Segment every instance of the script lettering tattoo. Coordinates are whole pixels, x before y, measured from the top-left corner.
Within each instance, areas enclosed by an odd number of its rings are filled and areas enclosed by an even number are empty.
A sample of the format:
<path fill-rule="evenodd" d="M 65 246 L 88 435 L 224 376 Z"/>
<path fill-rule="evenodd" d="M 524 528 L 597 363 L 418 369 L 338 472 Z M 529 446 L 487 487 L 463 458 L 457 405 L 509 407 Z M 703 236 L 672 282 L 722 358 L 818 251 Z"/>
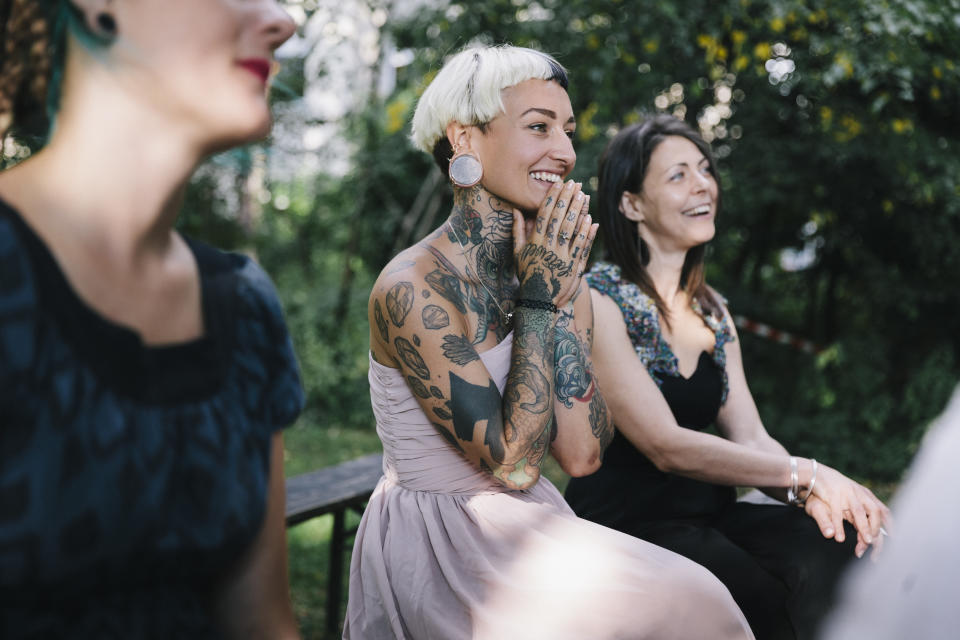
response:
<path fill-rule="evenodd" d="M 404 281 L 396 284 L 389 290 L 386 296 L 386 301 L 387 311 L 394 325 L 399 328 L 403 326 L 406 317 L 413 306 L 414 294 L 414 288 L 411 282 Z"/>
<path fill-rule="evenodd" d="M 578 213 L 571 209 L 567 215 L 566 219 L 569 223 L 575 220 L 577 214 Z"/>
<path fill-rule="evenodd" d="M 492 380 L 487 387 L 472 384 L 451 372 L 450 374 L 451 398 L 450 405 L 453 416 L 452 420 L 456 436 L 464 441 L 472 441 L 475 427 L 478 423 L 485 422 L 484 443 L 488 448 L 492 459 L 498 463 L 503 463 L 505 456 L 503 437 L 504 430 L 501 409 L 501 395 Z"/>
<path fill-rule="evenodd" d="M 418 378 L 414 376 L 406 376 L 406 379 L 412 391 L 421 398 L 426 399 L 430 397 L 430 395 L 422 381 Z"/>
<path fill-rule="evenodd" d="M 398 355 L 405 365 L 417 375 L 424 380 L 430 380 L 430 375 L 429 368 L 414 346 L 406 339 L 402 337 L 398 337 L 393 341 Z"/>
<path fill-rule="evenodd" d="M 440 434 L 446 440 L 459 451 L 462 453 L 464 452 L 463 448 L 459 441 L 455 438 L 448 428 L 436 422 L 430 422 Z"/>
<path fill-rule="evenodd" d="M 558 199 L 556 206 L 557 209 L 561 209 L 565 208 L 566 204 L 563 200 L 564 199 Z"/>
<path fill-rule="evenodd" d="M 528 244 L 521 250 L 520 259 L 522 264 L 526 264 L 535 259 L 541 259 L 542 266 L 552 271 L 557 277 L 561 277 L 571 274 L 573 267 L 573 261 L 565 262 L 551 250 L 539 245 Z"/>
<path fill-rule="evenodd" d="M 438 268 L 432 271 L 425 276 L 425 280 L 434 291 L 453 304 L 458 311 L 463 314 L 468 313 L 464 299 L 464 295 L 460 287 L 460 280 L 451 274 L 444 271 Z"/>
<path fill-rule="evenodd" d="M 421 316 L 424 326 L 428 329 L 433 330 L 445 328 L 450 324 L 450 319 L 448 313 L 442 308 L 436 305 L 429 305 L 422 310 Z"/>
<path fill-rule="evenodd" d="M 480 358 L 472 344 L 466 336 L 460 335 L 449 334 L 444 336 L 442 348 L 444 356 L 456 364 L 462 366 Z"/>
<path fill-rule="evenodd" d="M 374 305 L 374 318 L 381 338 L 385 343 L 389 343 L 388 326 L 383 313 L 379 300 L 375 300 Z"/>

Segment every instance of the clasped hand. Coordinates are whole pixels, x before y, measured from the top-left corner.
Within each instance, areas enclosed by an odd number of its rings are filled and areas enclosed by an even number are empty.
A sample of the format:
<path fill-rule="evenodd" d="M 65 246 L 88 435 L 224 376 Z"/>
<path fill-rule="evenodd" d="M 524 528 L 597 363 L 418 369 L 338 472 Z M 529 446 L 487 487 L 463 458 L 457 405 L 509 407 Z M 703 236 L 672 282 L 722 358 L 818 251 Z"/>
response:
<path fill-rule="evenodd" d="M 849 521 L 857 531 L 856 555 L 861 558 L 869 546 L 874 546 L 871 558 L 875 560 L 882 549 L 884 536 L 892 524 L 890 509 L 873 494 L 871 490 L 852 480 L 832 468 L 821 464 L 819 468 L 819 478 L 814 487 L 813 495 L 807 499 L 804 509 L 817 523 L 823 535 L 841 542 L 845 540 L 843 521 Z"/>
<path fill-rule="evenodd" d="M 571 300 L 578 288 L 598 228 L 588 213 L 589 197 L 582 193 L 579 184 L 569 181 L 554 184 L 545 197 L 534 219 L 525 221 L 521 213 L 515 208 L 513 229 L 514 251 L 519 284 L 518 297 L 553 303 L 560 309 Z"/>

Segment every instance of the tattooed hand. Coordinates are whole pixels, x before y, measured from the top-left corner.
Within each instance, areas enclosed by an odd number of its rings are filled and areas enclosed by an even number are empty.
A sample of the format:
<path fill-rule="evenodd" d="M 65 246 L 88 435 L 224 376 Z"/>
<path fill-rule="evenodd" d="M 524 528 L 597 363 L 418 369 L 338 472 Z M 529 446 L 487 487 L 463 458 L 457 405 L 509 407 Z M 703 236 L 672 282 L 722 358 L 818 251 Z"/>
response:
<path fill-rule="evenodd" d="M 514 212 L 513 238 L 519 288 L 518 297 L 551 302 L 561 308 L 570 300 L 578 288 L 597 229 L 588 213 L 589 197 L 583 194 L 579 184 L 569 181 L 565 184 L 557 183 L 550 189 L 538 211 L 535 223 L 527 230 L 520 212 Z"/>

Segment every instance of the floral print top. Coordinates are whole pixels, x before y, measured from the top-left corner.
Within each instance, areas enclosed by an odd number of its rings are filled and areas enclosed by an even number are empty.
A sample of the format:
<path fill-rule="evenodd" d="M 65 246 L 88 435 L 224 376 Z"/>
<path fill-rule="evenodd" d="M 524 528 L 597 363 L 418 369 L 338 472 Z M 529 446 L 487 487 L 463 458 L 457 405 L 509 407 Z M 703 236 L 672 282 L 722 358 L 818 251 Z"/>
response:
<path fill-rule="evenodd" d="M 634 283 L 621 278 L 621 268 L 611 263 L 600 261 L 585 276 L 590 287 L 595 289 L 614 300 L 623 313 L 629 336 L 636 352 L 659 387 L 664 376 L 680 376 L 677 358 L 661 333 L 656 303 Z M 725 363 L 726 359 L 724 345 L 734 340 L 733 335 L 724 318 L 705 313 L 698 301 L 693 300 L 692 308 L 715 334 L 715 342 L 712 357 L 722 375 L 723 389 L 721 404 L 725 402 L 729 389 Z"/>

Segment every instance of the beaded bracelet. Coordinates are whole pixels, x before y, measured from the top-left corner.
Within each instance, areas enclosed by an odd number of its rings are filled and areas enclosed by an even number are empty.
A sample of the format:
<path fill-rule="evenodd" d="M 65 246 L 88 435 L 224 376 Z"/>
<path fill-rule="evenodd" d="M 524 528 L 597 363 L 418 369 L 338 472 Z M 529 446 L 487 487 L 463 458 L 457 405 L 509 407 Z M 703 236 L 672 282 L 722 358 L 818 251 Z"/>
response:
<path fill-rule="evenodd" d="M 558 308 L 554 303 L 531 299 L 520 298 L 515 301 L 515 307 L 524 307 L 533 309 L 546 310 L 554 313 L 558 313 Z"/>

